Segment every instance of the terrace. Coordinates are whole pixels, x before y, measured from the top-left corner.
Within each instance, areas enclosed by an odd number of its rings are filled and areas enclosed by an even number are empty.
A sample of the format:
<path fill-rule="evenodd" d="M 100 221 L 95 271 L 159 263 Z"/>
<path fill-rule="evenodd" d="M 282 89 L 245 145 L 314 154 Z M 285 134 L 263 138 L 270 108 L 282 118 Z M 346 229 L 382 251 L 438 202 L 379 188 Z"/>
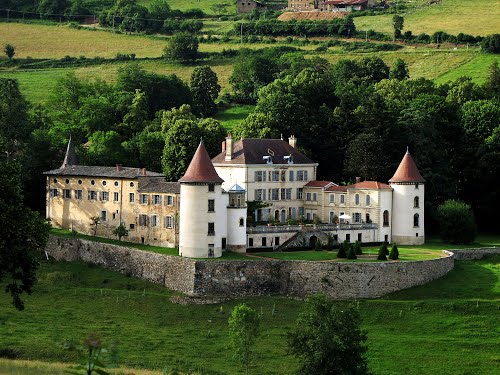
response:
<path fill-rule="evenodd" d="M 295 225 L 259 225 L 252 227 L 247 227 L 247 234 L 275 233 L 294 232 L 321 231 L 331 231 L 354 230 L 361 230 L 378 229 L 378 225 L 373 223 L 347 224 L 317 224 Z"/>

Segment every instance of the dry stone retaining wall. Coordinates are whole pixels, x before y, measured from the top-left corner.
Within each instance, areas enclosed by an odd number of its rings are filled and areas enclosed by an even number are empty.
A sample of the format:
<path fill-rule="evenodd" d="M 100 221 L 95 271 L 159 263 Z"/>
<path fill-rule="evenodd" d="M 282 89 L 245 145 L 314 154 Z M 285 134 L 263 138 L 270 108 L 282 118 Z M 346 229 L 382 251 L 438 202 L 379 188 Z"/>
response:
<path fill-rule="evenodd" d="M 467 260 L 480 259 L 489 254 L 500 254 L 500 248 L 445 251 L 447 256 L 427 261 L 356 263 L 330 262 L 262 260 L 242 261 L 196 260 L 147 252 L 126 247 L 85 240 L 52 236 L 47 246 L 47 253 L 58 260 L 89 262 L 110 269 L 159 284 L 173 290 L 196 296 L 210 296 L 233 297 L 256 295 L 282 295 L 303 297 L 315 292 L 322 291 L 335 299 L 368 298 L 380 297 L 385 294 L 427 283 L 448 273 L 454 266 L 454 259 Z"/>

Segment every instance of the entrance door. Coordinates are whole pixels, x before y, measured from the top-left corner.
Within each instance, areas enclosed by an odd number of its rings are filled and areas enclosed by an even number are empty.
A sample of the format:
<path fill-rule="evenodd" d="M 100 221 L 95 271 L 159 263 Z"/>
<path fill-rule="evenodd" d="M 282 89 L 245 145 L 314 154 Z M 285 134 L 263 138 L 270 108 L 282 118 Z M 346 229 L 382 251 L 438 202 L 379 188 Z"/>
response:
<path fill-rule="evenodd" d="M 214 244 L 209 244 L 208 247 L 208 258 L 214 258 Z"/>

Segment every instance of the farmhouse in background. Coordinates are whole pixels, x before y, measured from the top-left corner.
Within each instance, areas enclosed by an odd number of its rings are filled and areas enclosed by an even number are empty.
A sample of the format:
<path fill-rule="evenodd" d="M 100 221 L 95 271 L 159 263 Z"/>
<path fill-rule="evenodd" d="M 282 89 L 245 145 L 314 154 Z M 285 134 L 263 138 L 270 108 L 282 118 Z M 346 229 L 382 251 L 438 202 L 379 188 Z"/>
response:
<path fill-rule="evenodd" d="M 328 11 L 339 12 L 347 12 L 367 10 L 369 0 L 327 0 L 323 2 L 324 4 L 324 10 Z"/>
<path fill-rule="evenodd" d="M 235 142 L 230 134 L 222 144 L 221 153 L 211 160 L 203 144 L 200 144 L 184 176 L 177 182 L 167 182 L 162 174 L 136 168 L 89 166 L 78 165 L 73 143 L 69 140 L 65 159 L 61 167 L 44 173 L 47 177 L 47 216 L 54 226 L 89 234 L 95 230 L 98 236 L 114 237 L 113 230 L 121 224 L 128 229 L 128 241 L 168 247 L 179 247 L 179 255 L 196 258 L 220 257 L 225 250 L 244 252 L 253 249 L 281 249 L 300 246 L 312 246 L 316 241 L 331 238 L 336 242 L 355 241 L 366 243 L 395 242 L 399 244 L 423 244 L 425 239 L 424 222 L 424 180 L 411 156 L 407 151 L 389 184 L 357 178 L 355 184 L 340 186 L 330 181 L 316 181 L 317 164 L 297 150 L 297 138 L 292 135 L 287 141 L 280 139 L 241 139 Z M 97 217 L 100 223 L 92 228 L 92 219 Z"/>
<path fill-rule="evenodd" d="M 251 13 L 254 9 L 261 10 L 266 10 L 267 8 L 265 5 L 258 1 L 252 0 L 237 0 L 237 12 L 238 14 L 243 13 Z"/>

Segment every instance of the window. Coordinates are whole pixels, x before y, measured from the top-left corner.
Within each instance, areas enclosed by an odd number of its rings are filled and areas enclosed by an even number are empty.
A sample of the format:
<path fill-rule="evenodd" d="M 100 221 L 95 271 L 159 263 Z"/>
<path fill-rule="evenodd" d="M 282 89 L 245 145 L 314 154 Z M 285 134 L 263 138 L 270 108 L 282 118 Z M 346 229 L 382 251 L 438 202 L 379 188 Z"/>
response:
<path fill-rule="evenodd" d="M 248 238 L 248 245 L 249 247 L 253 247 L 254 246 L 253 239 L 254 238 Z"/>
<path fill-rule="evenodd" d="M 291 189 L 287 188 L 284 188 L 280 190 L 280 194 L 281 200 L 290 200 L 291 198 Z"/>
<path fill-rule="evenodd" d="M 295 171 L 291 170 L 289 172 L 289 181 L 293 182 L 294 180 L 294 172 Z"/>
<path fill-rule="evenodd" d="M 286 171 L 284 170 L 283 169 L 280 173 L 280 180 L 283 182 L 287 181 L 286 180 Z"/>
<path fill-rule="evenodd" d="M 142 226 L 147 226 L 148 218 L 148 216 L 144 214 L 140 214 L 139 217 L 139 225 Z"/>
<path fill-rule="evenodd" d="M 340 211 L 339 216 L 340 223 L 345 223 L 346 220 L 341 218 L 340 217 L 341 217 L 345 214 L 344 212 L 341 212 Z"/>
<path fill-rule="evenodd" d="M 134 182 L 130 182 L 130 187 L 134 187 Z"/>
<path fill-rule="evenodd" d="M 415 183 L 415 189 L 419 189 L 419 183 Z"/>
<path fill-rule="evenodd" d="M 100 215 L 100 221 L 104 222 L 107 221 L 107 211 L 105 210 L 101 210 Z"/>
<path fill-rule="evenodd" d="M 269 189 L 269 199 L 272 200 L 279 200 L 279 189 L 275 188 L 277 189 Z"/>
<path fill-rule="evenodd" d="M 164 219 L 164 227 L 167 228 L 173 228 L 173 217 L 171 216 L 165 216 Z"/>
<path fill-rule="evenodd" d="M 208 184 L 208 191 L 210 192 L 214 192 L 215 190 L 215 184 Z"/>
<path fill-rule="evenodd" d="M 340 204 L 345 204 L 345 194 L 341 194 L 343 195 L 340 195 Z"/>
<path fill-rule="evenodd" d="M 366 213 L 366 223 L 370 223 L 372 222 L 370 216 L 370 214 L 368 213 Z"/>
<path fill-rule="evenodd" d="M 66 199 L 71 199 L 71 189 L 63 189 L 63 197 Z"/>
<path fill-rule="evenodd" d="M 106 180 L 105 182 L 104 180 L 102 183 L 103 186 L 106 186 L 107 184 Z"/>
<path fill-rule="evenodd" d="M 313 193 L 313 201 L 317 201 L 317 193 Z"/>
<path fill-rule="evenodd" d="M 129 193 L 129 201 L 130 203 L 134 203 L 135 201 L 135 194 L 133 193 Z"/>
<path fill-rule="evenodd" d="M 297 188 L 297 199 L 303 199 L 303 188 Z"/>
<path fill-rule="evenodd" d="M 215 224 L 213 222 L 209 222 L 211 223 L 208 223 L 208 235 L 212 236 L 215 235 Z"/>
<path fill-rule="evenodd" d="M 280 178 L 280 171 L 270 171 L 270 176 L 269 180 L 273 182 L 278 182 Z"/>
<path fill-rule="evenodd" d="M 140 203 L 143 204 L 148 204 L 149 199 L 148 198 L 150 197 L 146 194 L 141 194 L 140 197 Z"/>
<path fill-rule="evenodd" d="M 115 188 L 116 187 L 119 185 L 118 181 L 115 181 L 114 184 Z"/>
<path fill-rule="evenodd" d="M 267 245 L 267 239 L 266 237 L 262 237 L 261 241 L 261 245 L 262 247 L 266 247 Z"/>
<path fill-rule="evenodd" d="M 306 170 L 299 170 L 301 171 L 297 171 L 297 180 L 300 181 L 307 181 L 308 177 L 308 171 Z"/>
<path fill-rule="evenodd" d="M 386 209 L 383 213 L 383 226 L 385 227 L 389 226 L 389 213 Z"/>
<path fill-rule="evenodd" d="M 109 201 L 109 192 L 104 192 L 104 191 L 100 193 L 101 197 L 101 201 Z"/>
<path fill-rule="evenodd" d="M 154 227 L 158 227 L 159 225 L 159 219 L 158 215 L 152 215 L 151 218 L 151 226 Z"/>
<path fill-rule="evenodd" d="M 366 195 L 366 206 L 370 206 L 371 204 L 371 199 L 370 195 Z"/>
<path fill-rule="evenodd" d="M 208 212 L 214 212 L 215 210 L 215 200 L 211 199 L 209 199 L 208 202 Z"/>
<path fill-rule="evenodd" d="M 169 206 L 173 206 L 174 202 L 174 197 L 169 195 L 169 196 L 164 197 L 166 198 L 165 200 L 165 204 Z"/>
<path fill-rule="evenodd" d="M 304 215 L 304 209 L 303 207 L 299 207 L 298 209 L 298 213 L 299 217 L 305 216 Z"/>
<path fill-rule="evenodd" d="M 419 227 L 419 215 L 418 213 L 414 215 L 413 220 L 414 225 L 412 226 L 417 227 Z"/>
<path fill-rule="evenodd" d="M 255 171 L 255 181 L 261 182 L 266 181 L 266 173 L 263 171 Z"/>
<path fill-rule="evenodd" d="M 332 211 L 330 211 L 329 214 L 329 222 L 330 224 L 334 224 L 335 222 L 335 213 Z"/>
<path fill-rule="evenodd" d="M 89 190 L 91 191 L 88 191 L 88 199 L 91 200 L 97 200 L 97 192 L 93 190 Z"/>
<path fill-rule="evenodd" d="M 83 192 L 82 190 L 75 190 L 75 199 L 80 200 L 82 200 Z"/>
<path fill-rule="evenodd" d="M 359 194 L 355 194 L 355 205 L 359 205 L 360 203 L 360 198 Z"/>
<path fill-rule="evenodd" d="M 161 205 L 161 196 L 157 194 L 156 194 L 152 196 L 153 199 L 152 200 L 154 205 Z"/>
<path fill-rule="evenodd" d="M 346 241 L 350 243 L 350 234 L 346 234 Z"/>
<path fill-rule="evenodd" d="M 331 204 L 335 203 L 335 194 L 330 194 L 329 200 Z"/>
<path fill-rule="evenodd" d="M 239 220 L 239 226 L 244 226 L 244 220 L 245 219 L 241 218 Z"/>
<path fill-rule="evenodd" d="M 59 182 L 58 181 L 58 180 L 54 178 L 53 181 L 55 183 Z"/>
<path fill-rule="evenodd" d="M 280 244 L 280 237 L 278 236 L 276 236 L 274 240 L 274 244 L 275 246 L 279 246 Z"/>
<path fill-rule="evenodd" d="M 68 179 L 66 179 L 65 182 L 67 184 L 69 184 L 70 180 Z"/>
<path fill-rule="evenodd" d="M 255 192 L 255 200 L 257 201 L 261 201 L 266 200 L 266 190 L 264 189 L 256 189 Z"/>
<path fill-rule="evenodd" d="M 361 213 L 354 213 L 353 218 L 354 223 L 361 223 Z"/>
<path fill-rule="evenodd" d="M 80 178 L 78 181 L 79 186 L 80 185 L 82 184 L 82 180 Z"/>
<path fill-rule="evenodd" d="M 91 185 L 95 185 L 95 180 L 91 180 Z"/>
<path fill-rule="evenodd" d="M 362 233 L 358 233 L 357 238 L 358 242 L 360 242 L 361 244 L 362 240 Z"/>
<path fill-rule="evenodd" d="M 134 230 L 135 228 L 135 224 L 131 223 L 129 226 L 130 230 Z"/>
<path fill-rule="evenodd" d="M 53 197 L 58 197 L 58 189 L 50 189 L 50 196 Z"/>
<path fill-rule="evenodd" d="M 419 208 L 419 198 L 417 195 L 414 199 L 414 208 Z"/>
<path fill-rule="evenodd" d="M 312 196 L 311 193 L 306 193 L 306 201 L 311 201 Z"/>
<path fill-rule="evenodd" d="M 118 202 L 119 200 L 119 194 L 118 192 L 114 192 L 113 196 L 113 200 L 114 202 Z"/>

